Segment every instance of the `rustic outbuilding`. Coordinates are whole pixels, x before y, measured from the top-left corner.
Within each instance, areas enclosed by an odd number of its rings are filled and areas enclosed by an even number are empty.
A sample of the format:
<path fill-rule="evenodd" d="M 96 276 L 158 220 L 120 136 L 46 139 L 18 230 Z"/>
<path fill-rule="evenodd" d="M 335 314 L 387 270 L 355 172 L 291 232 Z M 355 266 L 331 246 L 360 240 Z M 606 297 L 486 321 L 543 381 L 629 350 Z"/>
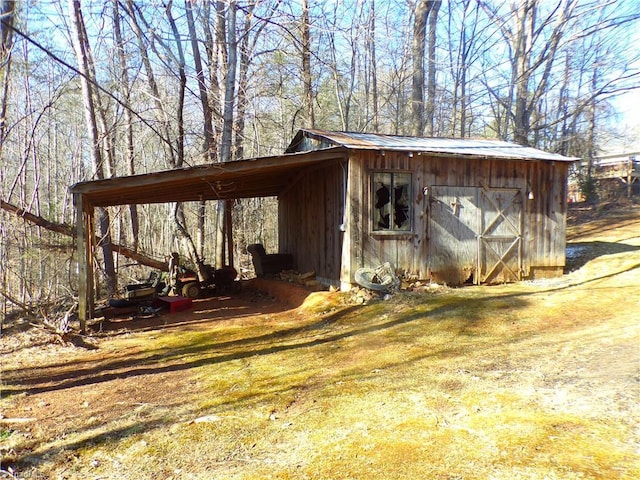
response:
<path fill-rule="evenodd" d="M 80 316 L 89 319 L 93 304 L 92 290 L 93 208 L 104 206 L 182 201 L 223 200 L 252 197 L 277 196 L 279 208 L 279 252 L 292 254 L 298 271 L 314 271 L 321 282 L 346 288 L 353 284 L 356 270 L 389 262 L 399 274 L 418 279 L 427 279 L 452 285 L 508 282 L 561 274 L 565 259 L 568 166 L 577 159 L 497 140 L 426 138 L 300 129 L 283 155 L 80 183 L 72 187 L 78 215 L 78 243 L 81 271 Z"/>
<path fill-rule="evenodd" d="M 323 166 L 302 176 L 279 197 L 280 219 L 280 248 L 295 255 L 302 270 L 312 269 L 331 283 L 351 284 L 357 269 L 389 262 L 398 271 L 413 277 L 457 285 L 465 283 L 496 283 L 561 274 L 565 261 L 565 249 L 568 169 L 575 159 L 497 140 L 438 138 L 419 138 L 361 133 L 331 132 L 305 129 L 298 131 L 286 153 L 314 152 L 339 147 L 348 150 L 346 162 Z"/>

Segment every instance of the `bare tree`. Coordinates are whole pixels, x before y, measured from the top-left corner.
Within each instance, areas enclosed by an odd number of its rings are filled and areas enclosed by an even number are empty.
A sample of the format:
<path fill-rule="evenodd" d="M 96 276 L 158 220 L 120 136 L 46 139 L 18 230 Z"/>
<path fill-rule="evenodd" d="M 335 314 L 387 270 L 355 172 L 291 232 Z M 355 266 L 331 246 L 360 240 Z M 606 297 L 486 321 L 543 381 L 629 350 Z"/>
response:
<path fill-rule="evenodd" d="M 11 28 L 13 23 L 15 8 L 15 1 L 0 0 L 0 88 L 2 89 L 0 93 L 0 161 L 3 161 L 3 147 L 6 136 L 7 128 L 6 118 L 8 101 L 9 85 L 11 61 L 11 51 L 13 43 L 13 32 Z M 8 231 L 3 212 L 0 223 L 0 283 L 3 291 L 6 291 L 8 282 L 7 270 L 9 255 L 7 251 L 7 243 Z M 5 319 L 8 307 L 7 300 L 7 294 L 2 294 L 3 301 L 0 316 Z M 0 188 L 3 188 L 5 183 L 4 176 L 7 175 L 4 167 L 0 173 Z M 2 326 L 2 321 L 0 321 L 0 330 Z"/>
<path fill-rule="evenodd" d="M 302 15 L 300 24 L 301 36 L 301 48 L 303 88 L 303 95 L 307 121 L 310 128 L 315 128 L 315 120 L 313 104 L 314 104 L 314 97 L 312 80 L 311 61 L 311 43 L 309 13 L 309 7 L 308 0 L 302 0 Z"/>
<path fill-rule="evenodd" d="M 427 132 L 429 136 L 434 136 L 434 121 L 436 97 L 436 72 L 437 68 L 436 57 L 436 41 L 437 17 L 441 4 L 441 0 L 431 2 L 431 10 L 429 14 L 429 28 L 428 51 L 428 69 L 427 92 L 426 117 L 426 122 Z"/>
<path fill-rule="evenodd" d="M 353 122 L 352 106 L 354 97 L 357 92 L 355 87 L 357 79 L 358 51 L 358 36 L 359 30 L 358 25 L 360 12 L 354 13 L 352 23 L 343 28 L 339 26 L 341 15 L 338 4 L 334 4 L 332 13 L 324 15 L 327 20 L 327 24 L 325 28 L 325 35 L 328 40 L 329 48 L 329 61 L 326 62 L 331 72 L 336 106 L 340 121 L 340 129 L 345 130 L 351 130 Z M 345 51 L 349 52 L 345 56 Z"/>
<path fill-rule="evenodd" d="M 559 0 L 548 14 L 541 17 L 539 0 L 525 0 L 513 4 L 510 17 L 505 18 L 500 16 L 496 9 L 490 8 L 487 4 L 483 4 L 491 19 L 500 25 L 500 29 L 505 40 L 509 44 L 510 59 L 512 67 L 508 94 L 506 98 L 493 92 L 496 100 L 504 107 L 513 125 L 513 133 L 515 142 L 526 146 L 530 144 L 531 124 L 531 117 L 542 96 L 547 93 L 550 77 L 560 43 L 572 17 L 578 0 Z"/>
<path fill-rule="evenodd" d="M 214 141 L 212 112 L 210 107 L 207 88 L 200 53 L 191 2 L 189 0 L 185 0 L 185 5 L 188 29 L 190 37 L 199 92 L 203 113 L 203 131 L 204 135 L 203 154 L 203 159 L 205 163 L 213 163 L 215 159 L 216 146 Z M 197 213 L 197 250 L 200 257 L 204 256 L 204 248 L 206 204 L 204 201 L 200 201 Z"/>
<path fill-rule="evenodd" d="M 94 85 L 95 80 L 90 63 L 90 47 L 79 0 L 69 0 L 69 14 L 74 35 L 72 39 L 78 62 L 78 67 L 80 71 L 86 122 L 90 145 L 90 154 L 95 174 L 98 179 L 105 178 L 103 167 L 104 163 L 103 152 L 100 139 L 101 135 L 98 128 L 99 123 L 96 111 Z M 100 233 L 101 237 L 99 243 L 102 248 L 105 274 L 106 278 L 107 293 L 111 295 L 115 294 L 117 283 L 111 241 L 109 213 L 105 208 L 98 208 L 98 214 Z"/>
<path fill-rule="evenodd" d="M 118 85 L 121 89 L 125 103 L 130 106 L 131 98 L 131 90 L 127 60 L 120 19 L 121 15 L 118 1 L 114 0 L 112 5 L 113 7 L 113 25 L 118 62 L 120 68 L 121 80 Z M 130 107 L 123 110 L 125 123 L 124 127 L 125 131 L 125 144 L 128 173 L 132 175 L 136 173 L 135 164 L 134 131 L 132 110 Z M 137 209 L 137 205 L 130 205 L 129 209 L 131 225 L 131 234 L 133 242 L 133 248 L 135 252 L 138 246 L 139 228 L 139 222 Z"/>
<path fill-rule="evenodd" d="M 170 120 L 176 116 L 181 120 L 184 95 L 182 84 L 178 92 L 178 108 L 175 114 L 169 111 L 163 100 L 149 54 L 149 48 L 153 48 L 147 43 L 146 38 L 141 25 L 145 20 L 132 0 L 126 0 L 125 8 L 131 20 L 132 27 L 137 40 L 138 48 L 138 52 L 144 68 L 147 85 L 149 89 L 149 95 L 155 108 L 157 121 L 160 125 L 160 131 L 162 136 L 161 143 L 164 150 L 164 154 L 165 164 L 171 168 L 179 167 L 184 156 L 182 149 L 183 142 L 173 134 Z"/>
<path fill-rule="evenodd" d="M 0 0 L 0 88 L 2 89 L 0 99 L 0 158 L 2 158 L 2 148 L 6 135 L 7 125 L 6 123 L 9 84 L 11 64 L 11 52 L 13 44 L 13 24 L 15 13 L 15 2 L 8 0 Z M 4 170 L 0 175 L 0 179 L 5 174 Z"/>
<path fill-rule="evenodd" d="M 370 88 L 366 88 L 367 96 L 371 91 L 373 127 L 374 131 L 379 131 L 379 103 L 378 80 L 376 49 L 375 21 L 376 17 L 375 10 L 375 0 L 370 0 L 370 6 L 368 28 L 366 40 L 367 52 L 369 60 L 370 74 Z"/>
<path fill-rule="evenodd" d="M 424 135 L 425 129 L 425 96 L 424 92 L 425 80 L 425 68 L 424 64 L 426 45 L 426 33 L 428 17 L 433 7 L 434 2 L 427 0 L 418 0 L 415 5 L 414 14 L 412 55 L 413 59 L 412 76 L 411 118 L 413 127 L 413 133 L 416 137 Z"/>
<path fill-rule="evenodd" d="M 203 160 L 207 163 L 214 163 L 216 156 L 216 146 L 214 141 L 213 120 L 212 111 L 209 102 L 209 96 L 205 78 L 204 70 L 201 58 L 193 13 L 193 7 L 190 0 L 185 0 L 185 5 L 187 22 L 192 50 L 200 99 L 203 115 L 203 132 L 204 136 L 203 153 Z"/>
<path fill-rule="evenodd" d="M 454 17 L 454 8 L 449 9 L 448 22 L 449 46 L 448 50 L 449 56 L 449 64 L 452 80 L 452 99 L 451 134 L 457 134 L 461 137 L 467 136 L 468 83 L 469 70 L 472 63 L 472 53 L 473 43 L 478 22 L 478 7 L 471 11 L 471 0 L 463 0 L 459 5 L 462 10 L 459 18 Z M 458 39 L 452 38 L 457 26 L 458 32 Z"/>
<path fill-rule="evenodd" d="M 241 37 L 239 63 L 237 97 L 237 112 L 235 122 L 234 158 L 240 159 L 244 158 L 245 130 L 247 110 L 250 100 L 249 96 L 250 84 L 249 74 L 254 62 L 258 41 L 260 41 L 264 31 L 271 22 L 283 0 L 275 0 L 263 17 L 258 17 L 254 13 L 258 4 L 254 1 L 249 2 L 242 10 L 245 18 Z"/>

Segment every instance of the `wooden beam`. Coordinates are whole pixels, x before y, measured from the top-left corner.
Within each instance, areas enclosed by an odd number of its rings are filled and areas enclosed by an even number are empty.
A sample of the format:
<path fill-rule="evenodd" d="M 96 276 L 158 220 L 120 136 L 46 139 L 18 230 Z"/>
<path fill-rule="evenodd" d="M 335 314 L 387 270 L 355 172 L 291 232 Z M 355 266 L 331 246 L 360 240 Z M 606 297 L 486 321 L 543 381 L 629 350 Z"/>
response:
<path fill-rule="evenodd" d="M 364 174 L 362 162 L 355 156 L 350 159 L 348 166 L 348 172 L 346 182 L 345 200 L 343 219 L 345 222 L 344 229 L 344 233 L 342 237 L 342 246 L 340 280 L 340 289 L 346 291 L 350 289 L 354 281 L 354 276 L 355 272 L 361 265 L 362 257 L 359 253 L 362 245 L 362 210 L 368 208 L 364 203 L 362 188 L 362 175 Z"/>
<path fill-rule="evenodd" d="M 274 196 L 280 193 L 282 180 L 309 166 L 332 160 L 338 160 L 346 158 L 346 149 L 339 147 L 318 151 L 233 161 L 224 163 L 157 172 L 83 182 L 73 185 L 69 190 L 75 194 L 83 194 L 95 207 L 129 204 L 164 203 L 170 201 L 191 201 L 229 199 L 268 196 Z"/>
<path fill-rule="evenodd" d="M 232 218 L 233 200 L 226 200 L 225 203 L 224 216 L 225 214 L 225 230 L 227 243 L 228 259 L 228 265 L 234 267 L 234 252 L 233 248 L 234 244 L 232 224 Z"/>
<path fill-rule="evenodd" d="M 79 194 L 74 194 L 74 202 L 76 209 L 76 227 L 77 249 L 78 281 L 78 313 L 80 325 L 80 329 L 83 334 L 86 330 L 86 322 L 93 316 L 93 307 L 94 303 L 93 296 L 93 271 L 92 242 L 91 238 L 93 229 L 93 208 L 85 204 L 83 195 Z"/>

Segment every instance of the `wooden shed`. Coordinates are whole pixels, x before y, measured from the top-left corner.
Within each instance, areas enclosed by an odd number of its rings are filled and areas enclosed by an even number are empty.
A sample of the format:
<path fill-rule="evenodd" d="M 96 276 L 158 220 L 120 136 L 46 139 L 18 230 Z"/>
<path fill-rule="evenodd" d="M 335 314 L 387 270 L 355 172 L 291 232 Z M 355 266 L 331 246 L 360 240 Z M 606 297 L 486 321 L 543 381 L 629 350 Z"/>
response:
<path fill-rule="evenodd" d="M 277 196 L 279 208 L 279 252 L 293 254 L 298 271 L 314 271 L 321 282 L 348 289 L 354 282 L 354 274 L 359 267 L 375 267 L 388 261 L 399 274 L 451 284 L 507 282 L 561 274 L 565 261 L 565 239 L 568 169 L 575 159 L 501 141 L 464 139 L 422 138 L 300 129 L 284 154 L 160 172 L 79 183 L 71 187 L 77 212 L 81 321 L 91 317 L 93 305 L 94 208 L 119 205 Z"/>
<path fill-rule="evenodd" d="M 576 159 L 496 140 L 420 138 L 359 133 L 333 132 L 306 129 L 298 131 L 286 153 L 319 151 L 339 147 L 348 151 L 346 162 L 324 166 L 305 173 L 279 197 L 280 249 L 295 254 L 300 270 L 313 270 L 328 283 L 340 283 L 343 288 L 353 283 L 355 271 L 361 267 L 374 267 L 388 261 L 399 272 L 415 278 L 428 279 L 453 285 L 508 282 L 561 274 L 565 263 L 568 166 Z"/>

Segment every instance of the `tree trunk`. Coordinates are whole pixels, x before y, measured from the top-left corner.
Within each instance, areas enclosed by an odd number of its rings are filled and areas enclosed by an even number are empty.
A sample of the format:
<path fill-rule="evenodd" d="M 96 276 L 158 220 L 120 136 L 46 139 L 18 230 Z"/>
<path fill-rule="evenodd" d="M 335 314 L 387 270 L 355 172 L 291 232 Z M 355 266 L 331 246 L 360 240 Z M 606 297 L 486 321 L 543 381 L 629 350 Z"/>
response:
<path fill-rule="evenodd" d="M 126 10 L 131 19 L 131 24 L 137 40 L 140 57 L 145 71 L 145 75 L 154 105 L 157 111 L 156 115 L 158 123 L 160 124 L 163 137 L 163 145 L 165 148 L 165 156 L 167 159 L 167 163 L 170 168 L 175 168 L 179 165 L 176 156 L 177 152 L 173 144 L 173 135 L 171 131 L 169 120 L 175 116 L 167 111 L 163 102 L 151 63 L 148 52 L 148 48 L 144 40 L 145 36 L 139 24 L 138 18 L 136 14 L 136 7 L 132 0 L 126 0 Z"/>
<path fill-rule="evenodd" d="M 512 121 L 514 141 L 519 144 L 529 146 L 531 142 L 530 135 L 532 131 L 532 116 L 538 106 L 541 99 L 547 92 L 552 68 L 560 42 L 577 5 L 577 0 L 559 0 L 554 10 L 554 14 L 541 19 L 538 18 L 539 0 L 523 0 L 513 6 L 513 16 L 515 20 L 514 31 L 502 26 L 503 37 L 510 43 L 512 55 L 512 68 L 509 94 L 508 115 Z M 546 36 L 540 35 L 549 24 L 555 19 L 555 26 Z M 539 55 L 534 55 L 534 43 L 538 45 Z M 533 83 L 535 78 L 537 84 Z"/>
<path fill-rule="evenodd" d="M 15 13 L 15 2 L 8 0 L 0 0 L 0 82 L 2 90 L 0 101 L 0 159 L 2 159 L 2 148 L 6 135 L 7 128 L 6 121 L 6 117 L 8 105 L 9 83 L 11 67 L 11 50 L 13 46 L 13 33 L 12 29 Z M 0 178 L 5 175 L 4 168 L 0 174 Z"/>
<path fill-rule="evenodd" d="M 586 201 L 591 204 L 596 204 L 598 197 L 593 171 L 596 157 L 597 157 L 596 138 L 596 96 L 592 94 L 592 99 L 588 109 L 588 128 L 586 142 L 587 165 L 586 172 L 583 172 L 582 190 Z M 591 92 L 597 91 L 598 81 L 598 68 L 593 67 L 591 82 Z M 594 64 L 597 65 L 599 55 L 596 54 L 596 58 Z"/>
<path fill-rule="evenodd" d="M 434 136 L 434 130 L 436 95 L 436 72 L 437 68 L 436 61 L 436 38 L 437 16 L 441 4 L 441 0 L 431 2 L 431 9 L 429 15 L 429 30 L 428 53 L 428 71 L 427 94 L 426 122 L 427 126 L 427 131 L 429 136 Z"/>
<path fill-rule="evenodd" d="M 216 151 L 213 132 L 213 122 L 212 113 L 208 98 L 208 93 L 201 58 L 193 15 L 192 2 L 189 0 L 185 0 L 186 16 L 193 55 L 194 65 L 195 66 L 200 98 L 203 114 L 203 133 L 204 135 L 203 156 L 204 163 L 215 163 Z"/>
<path fill-rule="evenodd" d="M 412 52 L 413 61 L 412 78 L 411 119 L 413 130 L 413 135 L 419 137 L 424 135 L 425 129 L 425 97 L 424 93 L 425 77 L 425 68 L 424 64 L 426 41 L 426 29 L 428 17 L 433 4 L 430 0 L 418 0 L 415 6 L 414 15 Z"/>
<path fill-rule="evenodd" d="M 519 4 L 516 14 L 517 19 L 514 49 L 514 59 L 513 63 L 514 67 L 512 83 L 515 87 L 515 111 L 513 112 L 514 132 L 514 138 L 515 142 L 521 145 L 529 145 L 528 135 L 530 130 L 529 117 L 530 119 L 530 112 L 527 108 L 528 103 L 530 68 L 531 30 L 535 21 L 536 7 L 535 0 L 532 2 L 525 0 Z"/>
<path fill-rule="evenodd" d="M 228 56 L 227 58 L 224 94 L 223 121 L 220 154 L 220 162 L 231 161 L 232 142 L 234 121 L 235 89 L 237 66 L 237 48 L 236 27 L 237 5 L 235 1 L 230 1 L 227 10 L 227 21 L 226 40 Z M 225 232 L 225 226 L 226 209 L 230 206 L 225 202 L 219 201 L 217 206 L 218 240 L 216 247 L 216 255 L 217 265 L 226 265 L 225 246 L 225 233 L 228 235 L 232 232 Z"/>
<path fill-rule="evenodd" d="M 248 80 L 248 73 L 250 62 L 250 38 L 253 9 L 256 3 L 250 2 L 245 13 L 245 19 L 242 36 L 242 41 L 240 51 L 238 86 L 237 115 L 235 120 L 234 133 L 235 140 L 234 143 L 234 158 L 240 159 L 244 158 L 244 139 L 245 119 L 248 102 L 247 96 Z"/>
<path fill-rule="evenodd" d="M 237 114 L 235 119 L 234 136 L 234 151 L 233 158 L 240 159 L 244 158 L 245 129 L 246 113 L 249 102 L 247 96 L 249 85 L 249 70 L 257 42 L 266 26 L 270 24 L 271 19 L 276 12 L 281 0 L 277 0 L 272 6 L 267 16 L 260 19 L 260 24 L 256 26 L 254 14 L 254 10 L 257 2 L 253 1 L 249 2 L 244 9 L 245 19 L 242 36 L 242 40 L 240 51 L 237 100 Z"/>
<path fill-rule="evenodd" d="M 72 39 L 78 62 L 81 79 L 85 116 L 89 138 L 91 158 L 96 177 L 100 179 L 104 179 L 102 150 L 100 144 L 96 114 L 94 107 L 92 77 L 90 77 L 89 58 L 89 46 L 79 0 L 69 0 L 69 12 L 74 35 Z M 109 213 L 105 208 L 97 208 L 100 237 L 98 243 L 102 248 L 107 290 L 107 295 L 114 295 L 117 289 L 117 285 L 111 241 Z"/>
<path fill-rule="evenodd" d="M 237 65 L 237 51 L 236 24 L 237 6 L 235 1 L 230 1 L 228 7 L 227 46 L 228 50 L 227 71 L 225 82 L 222 137 L 221 144 L 220 161 L 225 162 L 231 160 L 231 153 L 235 99 L 235 89 Z"/>
<path fill-rule="evenodd" d="M 15 14 L 15 1 L 11 0 L 0 0 L 0 62 L 4 62 L 9 55 L 13 42 L 12 38 L 13 36 L 13 30 L 12 30 Z"/>
<path fill-rule="evenodd" d="M 371 76 L 371 86 L 373 126 L 375 132 L 379 132 L 379 98 L 377 72 L 376 42 L 375 37 L 375 1 L 371 0 L 370 5 L 369 23 L 368 42 L 369 56 Z"/>
<path fill-rule="evenodd" d="M 179 92 L 177 120 L 178 136 L 176 140 L 176 147 L 178 152 L 177 167 L 181 167 L 184 163 L 184 121 L 183 117 L 184 105 L 184 100 L 187 80 L 186 75 L 186 65 L 184 52 L 180 35 L 177 25 L 172 15 L 172 0 L 165 5 L 165 10 L 174 38 L 176 46 L 179 74 Z M 187 227 L 183 204 L 179 202 L 175 204 L 174 217 L 177 233 L 189 257 L 193 262 L 200 280 L 205 280 L 207 275 L 203 267 L 203 263 L 198 249 L 191 236 Z M 205 137 L 210 130 L 205 126 Z M 209 148 L 205 147 L 205 155 L 210 152 Z M 204 102 L 208 108 L 208 104 L 205 97 Z M 202 73 L 200 68 L 199 76 Z"/>
<path fill-rule="evenodd" d="M 315 120 L 313 104 L 314 98 L 312 82 L 311 61 L 311 44 L 309 22 L 309 9 L 308 0 L 302 0 L 302 7 L 301 30 L 302 62 L 303 93 L 308 127 L 315 128 Z"/>
<path fill-rule="evenodd" d="M 130 106 L 131 94 L 130 83 L 124 44 L 120 21 L 120 17 L 119 2 L 114 0 L 113 5 L 114 31 L 115 39 L 117 48 L 118 60 L 121 72 L 121 81 L 119 82 L 126 105 L 124 109 L 125 129 L 125 138 L 127 157 L 128 172 L 131 176 L 135 174 L 135 154 L 134 143 L 133 120 Z M 139 222 L 137 209 L 137 205 L 130 205 L 129 208 L 131 227 L 131 231 L 133 250 L 136 251 L 138 247 L 139 227 Z"/>
<path fill-rule="evenodd" d="M 190 0 L 185 0 L 187 23 L 190 37 L 197 77 L 201 104 L 203 112 L 203 132 L 204 136 L 203 153 L 203 159 L 204 163 L 214 163 L 216 155 L 216 146 L 214 141 L 212 112 L 210 107 L 208 95 L 200 53 L 193 14 L 192 5 Z M 201 258 L 204 254 L 204 244 L 206 221 L 206 203 L 202 201 L 198 204 L 197 215 L 197 239 L 196 244 L 198 254 Z"/>

